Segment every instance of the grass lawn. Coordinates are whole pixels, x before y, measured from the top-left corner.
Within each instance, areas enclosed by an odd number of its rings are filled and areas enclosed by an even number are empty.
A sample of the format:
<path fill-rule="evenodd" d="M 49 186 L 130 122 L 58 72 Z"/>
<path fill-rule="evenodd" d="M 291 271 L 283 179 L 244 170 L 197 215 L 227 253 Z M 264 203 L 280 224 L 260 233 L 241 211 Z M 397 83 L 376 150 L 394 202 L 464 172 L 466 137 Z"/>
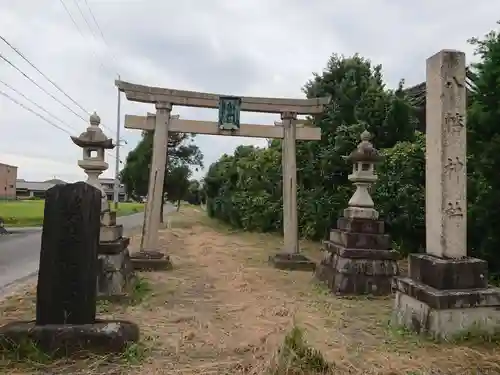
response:
<path fill-rule="evenodd" d="M 44 200 L 20 200 L 16 201 L 0 201 L 0 216 L 4 221 L 6 226 L 15 226 L 19 227 L 38 226 L 42 225 L 43 221 L 44 205 Z M 118 212 L 118 216 L 123 216 L 143 211 L 144 205 L 143 203 L 133 202 L 125 202 L 123 203 L 119 203 Z M 112 208 L 114 203 L 109 203 Z"/>

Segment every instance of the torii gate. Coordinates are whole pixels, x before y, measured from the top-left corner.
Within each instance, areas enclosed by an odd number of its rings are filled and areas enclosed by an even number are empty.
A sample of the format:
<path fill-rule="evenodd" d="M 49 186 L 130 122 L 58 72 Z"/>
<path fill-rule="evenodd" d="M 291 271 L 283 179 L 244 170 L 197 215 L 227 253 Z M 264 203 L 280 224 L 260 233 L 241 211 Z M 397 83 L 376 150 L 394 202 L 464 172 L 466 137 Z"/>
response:
<path fill-rule="evenodd" d="M 164 176 L 167 159 L 167 150 L 168 132 L 191 133 L 230 136 L 283 139 L 282 145 L 283 153 L 282 165 L 283 173 L 283 206 L 284 252 L 271 259 L 276 267 L 294 269 L 314 269 L 314 264 L 299 254 L 298 235 L 296 162 L 296 140 L 321 140 L 321 129 L 314 127 L 304 127 L 306 120 L 298 120 L 296 115 L 316 115 L 323 112 L 325 107 L 330 101 L 329 97 L 309 99 L 298 99 L 224 96 L 216 94 L 146 86 L 118 80 L 114 83 L 122 93 L 123 91 L 129 101 L 156 104 L 156 114 L 149 113 L 145 116 L 125 115 L 125 128 L 150 131 L 154 130 L 153 153 L 148 190 L 148 204 L 146 205 L 144 239 L 141 251 L 146 254 L 158 249 L 158 233 L 160 226 L 160 212 L 163 201 L 162 197 Z M 212 122 L 208 121 L 183 120 L 171 115 L 172 105 L 219 109 L 219 121 Z M 280 114 L 282 122 L 269 125 L 240 124 L 240 111 L 244 111 Z"/>

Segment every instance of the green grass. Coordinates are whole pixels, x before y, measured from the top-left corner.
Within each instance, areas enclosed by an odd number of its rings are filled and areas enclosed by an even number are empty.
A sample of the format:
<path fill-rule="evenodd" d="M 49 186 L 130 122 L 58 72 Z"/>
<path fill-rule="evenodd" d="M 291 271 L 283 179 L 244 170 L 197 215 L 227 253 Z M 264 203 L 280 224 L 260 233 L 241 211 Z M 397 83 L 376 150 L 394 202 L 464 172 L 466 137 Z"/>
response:
<path fill-rule="evenodd" d="M 44 204 L 44 200 L 19 200 L 17 201 L 0 201 L 0 217 L 3 218 L 4 222 L 7 227 L 18 227 L 41 226 L 43 222 Z M 144 207 L 144 203 L 130 202 L 122 202 L 124 203 L 119 203 L 117 215 L 122 216 L 133 214 L 143 211 Z M 114 205 L 111 201 L 110 206 L 113 210 Z"/>

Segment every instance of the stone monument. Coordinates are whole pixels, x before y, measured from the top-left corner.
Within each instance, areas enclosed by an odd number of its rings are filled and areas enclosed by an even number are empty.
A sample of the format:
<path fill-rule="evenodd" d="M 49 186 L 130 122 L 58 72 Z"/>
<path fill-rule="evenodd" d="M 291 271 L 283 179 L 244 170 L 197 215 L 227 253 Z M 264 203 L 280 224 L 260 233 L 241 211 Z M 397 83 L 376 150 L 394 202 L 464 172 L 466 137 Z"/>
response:
<path fill-rule="evenodd" d="M 396 295 L 392 323 L 445 339 L 471 330 L 489 332 L 496 331 L 500 325 L 500 289 L 488 286 L 487 262 L 467 256 L 466 221 L 467 207 L 466 186 L 467 182 L 466 165 L 466 122 L 465 53 L 452 50 L 443 50 L 427 60 L 426 87 L 426 253 L 409 255 L 409 276 L 396 279 Z"/>
<path fill-rule="evenodd" d="M 377 179 L 374 168 L 375 163 L 379 161 L 381 157 L 370 141 L 371 136 L 369 132 L 365 131 L 361 135 L 361 141 L 357 147 L 346 159 L 353 163 L 353 172 L 348 178 L 356 185 L 356 190 L 348 203 L 348 207 L 337 221 L 337 229 L 331 229 L 329 240 L 325 241 L 324 257 L 317 268 L 316 277 L 320 280 L 326 282 L 329 288 L 337 295 L 367 294 L 380 295 L 390 294 L 393 277 L 399 274 L 397 262 L 398 253 L 391 249 L 391 241 L 390 236 L 384 233 L 384 222 L 379 219 L 379 213 L 374 208 L 374 203 L 370 195 L 369 188 Z"/>
<path fill-rule="evenodd" d="M 99 266 L 97 279 L 98 297 L 103 299 L 125 296 L 133 274 L 133 270 L 128 249 L 129 238 L 123 236 L 123 225 L 116 225 L 116 212 L 111 211 L 107 197 L 99 180 L 99 176 L 109 167 L 105 160 L 105 150 L 114 148 L 112 141 L 100 129 L 100 118 L 95 112 L 90 118 L 90 125 L 85 132 L 78 137 L 71 137 L 72 141 L 83 150 L 83 158 L 77 162 L 88 176 L 87 183 L 101 191 L 101 214 L 100 243 L 98 253 Z"/>
<path fill-rule="evenodd" d="M 16 350 L 19 346 L 34 343 L 36 347 L 53 356 L 64 356 L 87 351 L 100 353 L 121 352 L 127 348 L 127 343 L 139 340 L 139 328 L 134 323 L 116 320 L 96 320 L 96 286 L 101 208 L 101 192 L 94 187 L 82 181 L 73 184 L 57 185 L 48 190 L 46 195 L 38 277 L 35 321 L 19 321 L 10 323 L 0 328 L 0 345 L 3 349 Z"/>

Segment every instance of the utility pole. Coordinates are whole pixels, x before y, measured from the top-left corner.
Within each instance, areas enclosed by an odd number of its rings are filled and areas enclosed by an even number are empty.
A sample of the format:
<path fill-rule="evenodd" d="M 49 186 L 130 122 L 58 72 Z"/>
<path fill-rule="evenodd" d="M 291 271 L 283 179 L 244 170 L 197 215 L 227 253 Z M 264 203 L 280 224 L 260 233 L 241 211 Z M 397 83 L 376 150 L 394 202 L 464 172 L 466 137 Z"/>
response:
<path fill-rule="evenodd" d="M 117 89 L 117 116 L 116 139 L 116 152 L 115 171 L 114 194 L 114 207 L 116 211 L 118 208 L 120 185 L 119 173 L 120 165 L 120 149 L 121 141 L 120 137 L 121 117 L 121 93 L 119 89 Z M 118 74 L 118 80 L 120 80 L 120 76 Z"/>

